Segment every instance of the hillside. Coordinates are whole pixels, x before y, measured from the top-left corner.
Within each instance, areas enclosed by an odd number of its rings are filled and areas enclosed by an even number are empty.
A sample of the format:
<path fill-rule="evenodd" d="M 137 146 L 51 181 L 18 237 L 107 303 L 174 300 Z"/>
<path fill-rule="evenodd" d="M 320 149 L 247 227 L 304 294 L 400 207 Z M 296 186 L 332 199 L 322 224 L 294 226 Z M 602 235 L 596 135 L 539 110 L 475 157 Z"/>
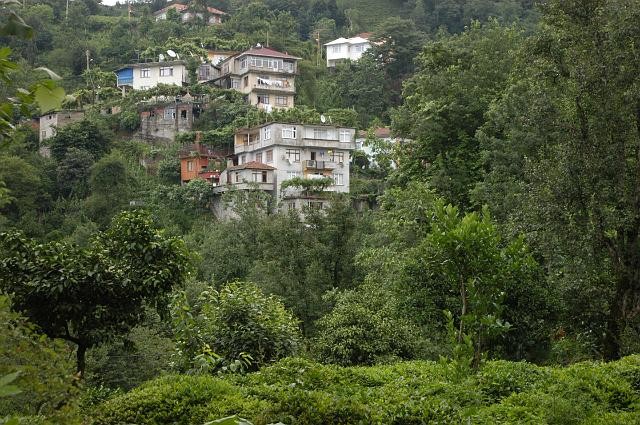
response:
<path fill-rule="evenodd" d="M 344 12 L 348 20 L 350 19 L 356 23 L 362 29 L 367 28 L 371 30 L 378 24 L 389 17 L 394 16 L 401 16 L 405 14 L 404 8 L 406 1 L 398 0 L 338 0 L 337 4 L 340 10 Z"/>
<path fill-rule="evenodd" d="M 321 365 L 298 359 L 288 359 L 250 375 L 221 379 L 208 376 L 167 376 L 148 383 L 126 394 L 114 397 L 96 408 L 92 416 L 94 425 L 112 425 L 126 423 L 164 423 L 197 424 L 234 414 L 261 424 L 280 422 L 288 424 L 344 424 L 373 423 L 396 424 L 445 423 L 502 424 L 524 423 L 539 424 L 638 424 L 640 408 L 640 356 L 632 356 L 613 363 L 582 363 L 567 367 L 539 367 L 528 364 L 500 361 L 488 362 L 477 375 L 457 377 L 452 367 L 430 362 L 410 362 L 372 367 L 341 368 Z"/>

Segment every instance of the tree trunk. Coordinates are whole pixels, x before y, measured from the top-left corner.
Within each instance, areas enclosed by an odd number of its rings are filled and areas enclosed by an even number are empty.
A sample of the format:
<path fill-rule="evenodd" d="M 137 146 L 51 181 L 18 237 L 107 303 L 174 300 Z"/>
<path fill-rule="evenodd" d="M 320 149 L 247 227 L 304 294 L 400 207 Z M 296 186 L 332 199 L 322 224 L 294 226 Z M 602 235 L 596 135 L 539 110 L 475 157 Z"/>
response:
<path fill-rule="evenodd" d="M 467 300 L 466 289 L 465 284 L 463 279 L 461 277 L 460 282 L 460 292 L 462 304 L 462 307 L 459 327 L 458 344 L 462 344 L 463 340 L 463 336 L 464 328 L 463 320 L 467 312 Z"/>
<path fill-rule="evenodd" d="M 79 342 L 76 355 L 77 367 L 77 374 L 79 379 L 82 379 L 84 376 L 86 364 L 86 359 L 85 361 L 87 346 L 84 344 Z"/>

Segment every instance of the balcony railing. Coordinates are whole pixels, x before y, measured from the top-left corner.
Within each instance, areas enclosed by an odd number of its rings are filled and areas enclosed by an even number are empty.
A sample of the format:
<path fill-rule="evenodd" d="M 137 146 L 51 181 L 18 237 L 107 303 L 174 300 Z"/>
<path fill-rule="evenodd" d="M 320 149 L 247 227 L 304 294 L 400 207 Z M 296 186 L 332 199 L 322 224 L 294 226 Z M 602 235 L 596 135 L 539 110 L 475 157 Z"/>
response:
<path fill-rule="evenodd" d="M 334 161 L 329 161 L 305 160 L 304 162 L 304 166 L 306 169 L 327 170 L 331 170 L 336 169 L 337 165 Z"/>

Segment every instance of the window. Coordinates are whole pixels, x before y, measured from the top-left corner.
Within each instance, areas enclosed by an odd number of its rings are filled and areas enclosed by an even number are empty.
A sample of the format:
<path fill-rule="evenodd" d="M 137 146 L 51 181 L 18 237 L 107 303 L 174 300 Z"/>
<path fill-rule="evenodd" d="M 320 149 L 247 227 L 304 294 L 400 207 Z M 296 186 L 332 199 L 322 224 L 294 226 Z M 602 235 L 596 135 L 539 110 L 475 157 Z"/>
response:
<path fill-rule="evenodd" d="M 231 82 L 231 88 L 237 89 L 240 88 L 240 81 L 236 79 L 232 79 Z"/>
<path fill-rule="evenodd" d="M 332 53 L 340 53 L 341 49 L 341 46 L 339 45 L 333 45 L 331 49 Z"/>
<path fill-rule="evenodd" d="M 339 136 L 340 143 L 341 142 L 351 142 L 351 134 L 349 130 L 345 129 L 340 129 Z"/>
<path fill-rule="evenodd" d="M 240 164 L 244 164 L 246 161 L 246 155 L 242 155 L 240 158 Z"/>
<path fill-rule="evenodd" d="M 47 135 L 46 130 L 43 130 L 41 133 L 42 140 L 43 139 L 45 139 Z"/>
<path fill-rule="evenodd" d="M 287 180 L 289 180 L 294 178 L 301 177 L 301 173 L 297 171 L 287 171 Z"/>
<path fill-rule="evenodd" d="M 267 140 L 271 139 L 271 128 L 270 126 L 268 127 L 264 127 L 263 130 L 263 140 Z"/>
<path fill-rule="evenodd" d="M 262 181 L 263 183 L 267 183 L 267 175 L 268 177 L 267 171 L 262 171 Z"/>
<path fill-rule="evenodd" d="M 293 139 L 297 138 L 297 136 L 296 127 L 283 127 L 282 130 L 282 138 Z"/>
<path fill-rule="evenodd" d="M 286 106 L 288 102 L 287 101 L 287 97 L 285 96 L 276 96 L 276 105 L 282 106 Z"/>
<path fill-rule="evenodd" d="M 260 104 L 268 104 L 270 103 L 269 96 L 267 95 L 262 94 L 257 96 L 257 103 Z"/>
<path fill-rule="evenodd" d="M 140 89 L 143 90 L 147 90 L 151 87 L 149 86 L 141 86 Z"/>
<path fill-rule="evenodd" d="M 148 68 L 144 68 L 140 70 L 140 77 L 143 78 L 150 78 L 150 69 Z"/>
<path fill-rule="evenodd" d="M 248 76 L 245 76 L 243 79 L 243 87 L 247 87 L 249 83 L 247 82 L 249 81 Z"/>
<path fill-rule="evenodd" d="M 173 76 L 173 67 L 162 67 L 164 68 L 160 68 L 160 77 L 166 77 Z"/>
<path fill-rule="evenodd" d="M 293 62 L 289 62 L 285 61 L 283 64 L 283 69 L 288 72 L 293 72 L 294 70 L 294 64 Z"/>
<path fill-rule="evenodd" d="M 307 201 L 307 208 L 316 210 L 320 210 L 323 209 L 323 202 L 319 201 Z"/>
<path fill-rule="evenodd" d="M 247 58 L 245 57 L 240 60 L 240 68 L 242 69 L 247 68 Z"/>
<path fill-rule="evenodd" d="M 176 115 L 176 113 L 175 108 L 166 108 L 164 111 L 164 118 L 167 119 L 175 119 Z"/>
<path fill-rule="evenodd" d="M 363 52 L 364 50 L 364 45 L 360 44 L 359 45 L 355 45 L 354 47 L 354 51 L 357 52 Z"/>
<path fill-rule="evenodd" d="M 187 110 L 181 110 L 180 113 L 182 119 L 186 119 L 187 117 Z"/>
<path fill-rule="evenodd" d="M 222 73 L 224 74 L 228 74 L 229 72 L 229 64 L 227 63 L 228 64 L 224 64 L 222 68 Z"/>
<path fill-rule="evenodd" d="M 266 152 L 266 162 L 268 163 L 272 163 L 273 161 L 273 150 L 269 150 L 267 151 Z"/>
<path fill-rule="evenodd" d="M 332 162 L 340 163 L 344 163 L 344 152 L 331 152 L 330 157 Z"/>
<path fill-rule="evenodd" d="M 338 186 L 342 186 L 344 185 L 344 181 L 343 179 L 344 175 L 340 173 L 335 173 L 334 175 L 333 173 L 334 185 Z"/>
<path fill-rule="evenodd" d="M 314 128 L 313 131 L 313 138 L 316 139 L 328 139 L 328 134 L 326 129 L 322 128 Z"/>
<path fill-rule="evenodd" d="M 240 174 L 239 172 L 235 172 L 235 181 L 236 183 L 240 182 Z"/>
<path fill-rule="evenodd" d="M 298 149 L 287 149 L 286 152 L 287 159 L 288 159 L 293 162 L 300 162 L 300 150 Z"/>
<path fill-rule="evenodd" d="M 296 205 L 294 200 L 293 202 L 292 202 L 287 203 L 287 206 L 288 210 L 294 210 L 296 209 Z"/>
<path fill-rule="evenodd" d="M 194 166 L 193 161 L 187 161 L 187 171 L 192 171 L 194 170 Z"/>
<path fill-rule="evenodd" d="M 262 163 L 262 153 L 256 153 L 255 157 L 255 161 L 261 163 Z"/>

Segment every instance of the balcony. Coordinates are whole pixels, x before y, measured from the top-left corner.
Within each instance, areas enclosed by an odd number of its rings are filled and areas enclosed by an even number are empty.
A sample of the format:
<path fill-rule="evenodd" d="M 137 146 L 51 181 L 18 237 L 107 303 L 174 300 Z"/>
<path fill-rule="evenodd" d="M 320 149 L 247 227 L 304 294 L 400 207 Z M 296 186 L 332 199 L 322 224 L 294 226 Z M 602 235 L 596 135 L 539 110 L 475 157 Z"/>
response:
<path fill-rule="evenodd" d="M 287 81 L 271 80 L 258 79 L 257 83 L 253 84 L 253 88 L 256 89 L 273 91 L 291 93 L 295 93 L 295 89 L 294 85 Z"/>
<path fill-rule="evenodd" d="M 305 169 L 324 170 L 333 170 L 337 168 L 337 164 L 335 162 L 331 161 L 304 160 L 303 165 Z"/>
<path fill-rule="evenodd" d="M 222 185 L 214 186 L 213 191 L 214 194 L 221 194 L 230 190 L 251 190 L 274 191 L 274 183 L 270 182 L 250 182 L 242 181 L 244 182 L 233 183 Z"/>

